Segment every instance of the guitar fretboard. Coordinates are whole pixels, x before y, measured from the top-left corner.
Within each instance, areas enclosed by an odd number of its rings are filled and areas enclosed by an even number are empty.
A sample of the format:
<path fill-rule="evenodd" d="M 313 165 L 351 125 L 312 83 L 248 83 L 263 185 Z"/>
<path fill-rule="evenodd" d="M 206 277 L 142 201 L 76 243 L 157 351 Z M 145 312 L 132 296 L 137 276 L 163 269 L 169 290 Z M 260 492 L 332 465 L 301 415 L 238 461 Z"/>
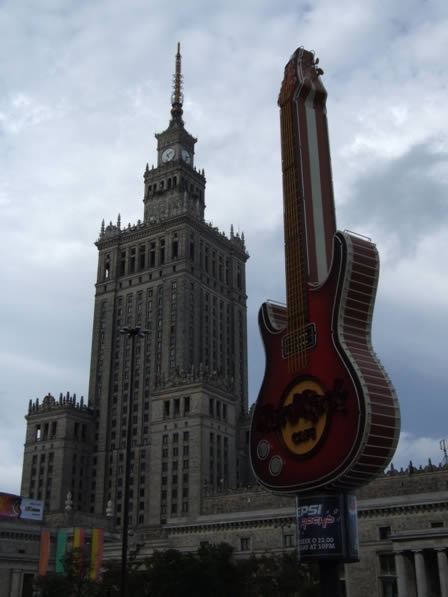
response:
<path fill-rule="evenodd" d="M 303 227 L 303 201 L 300 201 L 300 190 L 301 183 L 298 169 L 296 148 L 297 144 L 292 102 L 288 102 L 281 110 L 282 171 L 283 175 L 284 223 L 285 248 L 288 330 L 290 334 L 301 334 L 308 321 L 307 281 L 306 268 L 306 251 Z M 307 365 L 307 353 L 306 348 L 296 347 L 298 349 L 289 351 L 288 358 L 289 368 L 292 373 L 298 371 Z"/>

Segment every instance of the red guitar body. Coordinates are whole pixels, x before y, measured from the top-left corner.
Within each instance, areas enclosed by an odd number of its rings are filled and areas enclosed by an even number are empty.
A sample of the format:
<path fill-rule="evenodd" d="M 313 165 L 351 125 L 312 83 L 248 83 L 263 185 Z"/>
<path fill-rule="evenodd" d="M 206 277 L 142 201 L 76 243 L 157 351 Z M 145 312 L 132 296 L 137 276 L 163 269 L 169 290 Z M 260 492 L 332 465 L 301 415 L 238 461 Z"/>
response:
<path fill-rule="evenodd" d="M 251 433 L 251 462 L 257 481 L 272 491 L 299 493 L 317 488 L 344 489 L 357 487 L 382 472 L 393 456 L 398 439 L 400 423 L 399 409 L 394 389 L 371 346 L 371 323 L 379 270 L 379 261 L 376 246 L 366 239 L 349 233 L 336 232 L 334 239 L 332 264 L 326 281 L 319 287 L 308 287 L 308 325 L 299 339 L 288 334 L 286 308 L 272 303 L 263 303 L 259 313 L 259 323 L 266 354 L 266 368 L 263 382 L 253 415 Z M 300 341 L 304 360 L 292 372 L 288 353 L 298 348 Z"/>

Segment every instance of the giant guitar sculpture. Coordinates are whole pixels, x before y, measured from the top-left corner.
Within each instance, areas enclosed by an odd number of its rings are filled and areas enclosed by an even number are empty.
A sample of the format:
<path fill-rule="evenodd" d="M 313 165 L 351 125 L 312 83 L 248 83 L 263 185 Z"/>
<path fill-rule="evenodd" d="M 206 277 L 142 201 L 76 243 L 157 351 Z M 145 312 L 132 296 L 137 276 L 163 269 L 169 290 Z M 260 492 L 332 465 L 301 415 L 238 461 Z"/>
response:
<path fill-rule="evenodd" d="M 307 492 L 317 488 L 347 491 L 365 483 L 385 470 L 395 451 L 399 436 L 400 422 L 399 407 L 394 388 L 371 346 L 371 323 L 379 272 L 379 259 L 375 245 L 368 239 L 352 233 L 336 231 L 336 227 L 326 113 L 326 91 L 320 78 L 322 71 L 311 53 L 299 47 L 287 64 L 279 98 L 281 129 L 287 307 L 270 302 L 264 303 L 259 311 L 259 323 L 267 359 L 264 378 L 251 423 L 251 463 L 257 480 L 271 491 L 296 493 Z"/>

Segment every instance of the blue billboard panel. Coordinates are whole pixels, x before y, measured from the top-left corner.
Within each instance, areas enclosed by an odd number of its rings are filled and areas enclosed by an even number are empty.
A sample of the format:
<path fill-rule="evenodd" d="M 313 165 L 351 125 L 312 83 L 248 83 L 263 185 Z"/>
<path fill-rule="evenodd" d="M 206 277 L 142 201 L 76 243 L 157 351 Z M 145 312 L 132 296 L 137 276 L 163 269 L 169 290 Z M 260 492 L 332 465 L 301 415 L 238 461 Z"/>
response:
<path fill-rule="evenodd" d="M 359 548 L 356 501 L 355 496 L 340 494 L 328 494 L 326 495 L 304 496 L 297 499 L 297 515 L 299 555 L 301 560 L 328 559 L 334 559 L 342 561 L 357 561 L 359 557 Z"/>

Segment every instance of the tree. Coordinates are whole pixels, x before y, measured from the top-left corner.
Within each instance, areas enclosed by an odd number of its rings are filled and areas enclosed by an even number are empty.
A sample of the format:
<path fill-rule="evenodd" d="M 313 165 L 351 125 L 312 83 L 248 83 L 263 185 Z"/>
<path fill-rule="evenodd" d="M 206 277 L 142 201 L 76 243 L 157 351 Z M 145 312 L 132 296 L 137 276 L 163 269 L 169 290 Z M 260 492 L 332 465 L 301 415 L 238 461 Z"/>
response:
<path fill-rule="evenodd" d="M 253 556 L 243 559 L 236 559 L 233 548 L 225 543 L 202 546 L 197 552 L 183 552 L 173 549 L 155 552 L 143 562 L 130 561 L 128 572 L 128 597 L 201 597 L 206 594 L 216 597 L 318 597 L 319 590 L 308 567 L 299 564 L 297 552 L 289 552 L 278 555 L 265 554 L 258 557 Z M 74 552 L 68 557 L 64 574 L 48 575 L 41 585 L 44 590 L 42 597 L 116 597 L 120 594 L 121 562 L 105 563 L 101 580 L 97 583 L 90 582 L 87 576 L 88 568 L 82 554 Z"/>
<path fill-rule="evenodd" d="M 64 555 L 63 562 L 64 573 L 49 573 L 39 578 L 37 583 L 41 593 L 41 597 L 92 597 L 96 596 L 98 589 L 98 583 L 91 581 L 89 577 L 90 561 L 85 550 L 81 548 L 76 548 Z"/>

